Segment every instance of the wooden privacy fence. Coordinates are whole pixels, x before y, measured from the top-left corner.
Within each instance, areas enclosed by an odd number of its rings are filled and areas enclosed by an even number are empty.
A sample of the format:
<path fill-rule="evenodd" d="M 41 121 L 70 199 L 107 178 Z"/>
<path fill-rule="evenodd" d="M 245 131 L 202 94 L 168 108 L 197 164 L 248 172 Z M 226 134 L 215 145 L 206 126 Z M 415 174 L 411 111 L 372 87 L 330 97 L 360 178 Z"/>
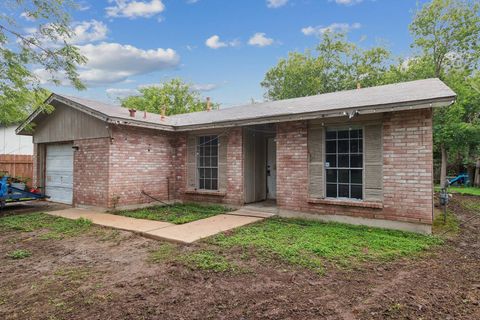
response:
<path fill-rule="evenodd" d="M 6 173 L 12 177 L 19 177 L 33 179 L 33 155 L 0 155 L 0 175 Z"/>

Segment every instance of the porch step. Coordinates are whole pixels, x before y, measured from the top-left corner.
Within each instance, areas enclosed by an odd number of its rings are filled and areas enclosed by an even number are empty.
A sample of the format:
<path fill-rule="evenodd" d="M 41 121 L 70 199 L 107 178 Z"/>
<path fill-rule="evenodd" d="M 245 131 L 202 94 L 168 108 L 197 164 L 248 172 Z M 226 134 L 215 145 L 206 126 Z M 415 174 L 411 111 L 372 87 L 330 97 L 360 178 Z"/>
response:
<path fill-rule="evenodd" d="M 244 206 L 238 210 L 230 212 L 227 214 L 233 215 L 244 216 L 255 217 L 264 218 L 268 218 L 277 215 L 278 211 L 277 208 L 272 208 L 248 206 Z"/>

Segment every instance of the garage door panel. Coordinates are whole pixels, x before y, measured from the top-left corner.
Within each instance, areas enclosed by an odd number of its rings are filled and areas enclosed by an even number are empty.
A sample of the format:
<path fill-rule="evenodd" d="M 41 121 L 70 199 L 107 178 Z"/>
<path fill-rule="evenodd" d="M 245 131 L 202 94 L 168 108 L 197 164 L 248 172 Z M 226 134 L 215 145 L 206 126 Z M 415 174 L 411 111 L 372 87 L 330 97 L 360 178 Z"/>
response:
<path fill-rule="evenodd" d="M 73 159 L 73 157 L 63 156 L 59 156 L 57 157 L 47 157 L 47 170 L 60 171 L 71 171 L 71 167 L 70 163 L 72 163 Z"/>
<path fill-rule="evenodd" d="M 71 143 L 62 144 L 47 145 L 46 166 L 45 192 L 49 196 L 51 201 L 71 204 L 73 199 L 73 151 Z"/>

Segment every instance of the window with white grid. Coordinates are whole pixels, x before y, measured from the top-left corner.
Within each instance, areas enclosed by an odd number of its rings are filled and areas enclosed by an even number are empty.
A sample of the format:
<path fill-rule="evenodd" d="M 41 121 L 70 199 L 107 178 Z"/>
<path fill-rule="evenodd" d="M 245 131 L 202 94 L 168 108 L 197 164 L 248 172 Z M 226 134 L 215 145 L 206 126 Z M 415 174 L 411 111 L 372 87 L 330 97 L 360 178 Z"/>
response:
<path fill-rule="evenodd" d="M 218 136 L 202 136 L 198 137 L 197 142 L 197 156 L 198 188 L 205 190 L 218 190 Z"/>
<path fill-rule="evenodd" d="M 327 128 L 325 142 L 326 160 L 325 164 L 326 176 L 326 196 L 332 198 L 340 198 L 363 199 L 363 130 L 360 128 L 351 128 L 343 129 Z"/>

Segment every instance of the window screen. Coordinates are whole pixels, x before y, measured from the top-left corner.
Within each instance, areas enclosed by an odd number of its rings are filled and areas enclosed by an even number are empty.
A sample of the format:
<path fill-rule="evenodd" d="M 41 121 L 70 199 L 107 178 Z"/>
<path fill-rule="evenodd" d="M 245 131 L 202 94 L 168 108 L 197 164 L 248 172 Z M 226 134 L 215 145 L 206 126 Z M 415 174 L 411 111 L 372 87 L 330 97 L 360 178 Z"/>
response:
<path fill-rule="evenodd" d="M 198 137 L 197 144 L 197 156 L 198 184 L 199 189 L 210 190 L 218 190 L 218 136 L 202 136 Z"/>
<path fill-rule="evenodd" d="M 363 199 L 363 193 L 363 130 L 358 128 L 344 129 L 332 129 L 326 131 L 325 147 L 326 161 L 325 165 L 326 171 L 326 196 L 333 198 L 342 198 Z"/>

